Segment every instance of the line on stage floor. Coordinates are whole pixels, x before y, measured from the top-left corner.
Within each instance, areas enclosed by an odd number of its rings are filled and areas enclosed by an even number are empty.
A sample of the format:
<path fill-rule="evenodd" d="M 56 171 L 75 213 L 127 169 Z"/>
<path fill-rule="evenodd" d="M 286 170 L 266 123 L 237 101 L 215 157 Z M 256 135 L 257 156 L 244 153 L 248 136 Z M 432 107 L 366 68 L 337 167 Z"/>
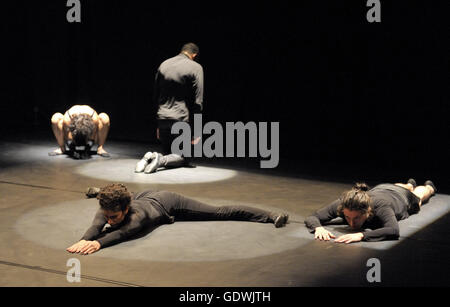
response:
<path fill-rule="evenodd" d="M 39 266 L 31 266 L 17 263 L 4 261 L 0 260 L 0 264 L 6 265 L 9 266 L 13 266 L 22 268 L 50 273 L 62 275 L 67 275 L 67 272 L 44 268 L 43 268 Z M 112 284 L 128 287 L 143 287 L 143 286 L 130 283 L 112 280 L 85 275 L 81 274 L 79 278 L 85 279 Z"/>
<path fill-rule="evenodd" d="M 68 192 L 79 193 L 83 193 L 85 192 L 72 190 L 64 189 L 60 189 L 52 187 L 37 185 L 20 183 L 14 182 L 4 181 L 0 180 L 0 183 L 5 184 L 17 185 L 22 186 L 37 188 L 46 189 L 51 190 Z"/>

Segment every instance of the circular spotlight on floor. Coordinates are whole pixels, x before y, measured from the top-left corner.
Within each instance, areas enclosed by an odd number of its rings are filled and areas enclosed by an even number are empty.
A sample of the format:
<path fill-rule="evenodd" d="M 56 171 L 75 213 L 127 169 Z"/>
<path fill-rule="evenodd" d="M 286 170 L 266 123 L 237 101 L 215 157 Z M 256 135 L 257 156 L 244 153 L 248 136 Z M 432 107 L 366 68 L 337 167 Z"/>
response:
<path fill-rule="evenodd" d="M 134 172 L 135 167 L 138 160 L 134 159 L 112 159 L 108 160 L 98 160 L 86 163 L 76 168 L 74 172 L 86 176 L 110 181 L 136 183 L 178 184 L 201 183 L 211 182 L 225 180 L 234 177 L 237 173 L 236 171 L 218 168 L 198 166 L 194 168 L 180 167 L 182 168 L 167 169 L 161 168 L 156 172 L 151 174 L 139 173 Z"/>
<path fill-rule="evenodd" d="M 291 223 L 281 228 L 275 228 L 273 224 L 235 221 L 197 221 L 195 222 L 178 222 L 162 225 L 150 232 L 145 232 L 138 238 L 105 248 L 89 256 L 152 261 L 167 261 L 172 262 L 191 261 L 217 261 L 252 258 L 274 254 L 297 248 L 312 241 L 307 239 L 299 238 L 296 234 L 304 226 L 297 223 Z M 15 224 L 15 230 L 26 239 L 38 244 L 63 251 L 69 246 L 78 241 L 88 228 L 98 208 L 98 202 L 94 199 L 81 199 L 81 200 L 65 202 L 33 210 L 21 216 Z M 199 198 L 203 202 L 216 205 L 243 205 L 257 207 L 268 210 L 273 210 L 273 208 L 246 203 L 240 203 L 223 200 L 215 200 Z M 302 219 L 291 214 L 289 218 Z"/>

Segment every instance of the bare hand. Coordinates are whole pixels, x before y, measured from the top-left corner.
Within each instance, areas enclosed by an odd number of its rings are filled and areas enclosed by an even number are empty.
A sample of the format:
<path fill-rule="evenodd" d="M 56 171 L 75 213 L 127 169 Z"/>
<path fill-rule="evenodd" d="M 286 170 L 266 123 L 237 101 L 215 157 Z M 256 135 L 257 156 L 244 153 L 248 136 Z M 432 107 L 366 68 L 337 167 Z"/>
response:
<path fill-rule="evenodd" d="M 349 234 L 343 235 L 339 237 L 335 240 L 335 242 L 340 243 L 347 243 L 358 242 L 362 240 L 363 238 L 363 234 L 361 233 L 352 233 L 354 234 Z"/>
<path fill-rule="evenodd" d="M 86 245 L 87 241 L 85 240 L 80 240 L 80 241 L 74 244 L 66 249 L 68 252 L 75 253 L 79 253 L 84 246 Z"/>
<path fill-rule="evenodd" d="M 66 249 L 68 252 L 75 253 L 85 254 L 85 255 L 93 253 L 99 250 L 101 247 L 100 243 L 97 241 L 91 241 L 81 240 L 73 245 Z"/>
<path fill-rule="evenodd" d="M 193 145 L 197 145 L 201 138 L 202 137 L 198 137 L 196 138 L 192 140 L 191 141 L 192 146 Z"/>
<path fill-rule="evenodd" d="M 320 240 L 328 241 L 332 238 L 335 238 L 335 236 L 330 232 L 325 229 L 326 228 L 321 227 L 317 227 L 315 230 L 315 239 Z"/>

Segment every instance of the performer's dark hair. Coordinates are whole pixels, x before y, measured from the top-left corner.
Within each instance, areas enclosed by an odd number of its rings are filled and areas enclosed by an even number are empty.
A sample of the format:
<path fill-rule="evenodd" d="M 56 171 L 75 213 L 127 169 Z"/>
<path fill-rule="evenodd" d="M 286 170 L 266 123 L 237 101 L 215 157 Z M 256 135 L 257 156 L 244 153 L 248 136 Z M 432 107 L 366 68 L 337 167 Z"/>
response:
<path fill-rule="evenodd" d="M 188 52 L 190 54 L 199 54 L 199 48 L 196 44 L 192 43 L 187 43 L 182 47 L 181 52 Z"/>
<path fill-rule="evenodd" d="M 97 198 L 102 209 L 116 212 L 120 211 L 124 211 L 129 205 L 131 201 L 131 193 L 127 189 L 125 185 L 118 183 L 113 183 L 101 188 L 99 194 L 98 192 Z"/>
<path fill-rule="evenodd" d="M 364 183 L 356 183 L 351 190 L 344 192 L 340 198 L 341 202 L 337 210 L 339 216 L 343 217 L 343 210 L 346 209 L 353 211 L 359 211 L 365 214 L 365 213 L 369 212 L 369 209 L 371 205 L 371 199 L 367 192 L 369 190 L 369 186 Z"/>
<path fill-rule="evenodd" d="M 76 146 L 83 146 L 87 144 L 95 129 L 95 125 L 93 121 L 91 116 L 86 114 L 77 114 L 72 117 L 71 122 L 69 126 L 69 131 L 71 132 L 73 141 Z"/>

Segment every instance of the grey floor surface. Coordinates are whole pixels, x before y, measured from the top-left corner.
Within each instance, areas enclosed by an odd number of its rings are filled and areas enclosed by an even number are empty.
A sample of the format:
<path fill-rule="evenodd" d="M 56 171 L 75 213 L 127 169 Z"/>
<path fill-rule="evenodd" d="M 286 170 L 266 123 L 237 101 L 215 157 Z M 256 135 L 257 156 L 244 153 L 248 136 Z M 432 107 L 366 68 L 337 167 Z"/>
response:
<path fill-rule="evenodd" d="M 380 261 L 381 275 L 380 286 L 449 286 L 450 218 L 450 195 L 438 194 L 425 206 L 420 214 L 401 222 L 401 240 L 373 243 L 341 244 L 315 241 L 305 228 L 303 222 L 310 213 L 332 201 L 351 185 L 347 183 L 320 180 L 303 177 L 301 173 L 289 175 L 237 166 L 226 166 L 213 160 L 199 162 L 197 168 L 162 171 L 153 175 L 133 174 L 134 163 L 149 149 L 145 145 L 117 141 L 108 143 L 106 148 L 113 155 L 109 159 L 93 156 L 91 160 L 77 161 L 64 156 L 50 157 L 46 154 L 55 148 L 51 139 L 42 141 L 0 141 L 0 286 L 95 286 L 240 287 L 354 286 L 371 286 L 367 278 L 369 259 L 376 258 Z M 164 225 L 140 238 L 101 250 L 93 255 L 85 256 L 68 254 L 64 249 L 79 238 L 90 223 L 97 206 L 95 200 L 85 198 L 84 193 L 88 186 L 101 186 L 111 182 L 123 182 L 133 191 L 151 189 L 172 191 L 213 204 L 241 204 L 290 213 L 291 221 L 285 228 L 275 229 L 273 225 L 242 222 L 187 222 Z M 81 283 L 68 283 L 66 276 L 68 270 L 67 261 L 72 258 L 79 259 L 81 266 Z M 346 228 L 330 226 L 337 233 L 345 233 Z"/>

